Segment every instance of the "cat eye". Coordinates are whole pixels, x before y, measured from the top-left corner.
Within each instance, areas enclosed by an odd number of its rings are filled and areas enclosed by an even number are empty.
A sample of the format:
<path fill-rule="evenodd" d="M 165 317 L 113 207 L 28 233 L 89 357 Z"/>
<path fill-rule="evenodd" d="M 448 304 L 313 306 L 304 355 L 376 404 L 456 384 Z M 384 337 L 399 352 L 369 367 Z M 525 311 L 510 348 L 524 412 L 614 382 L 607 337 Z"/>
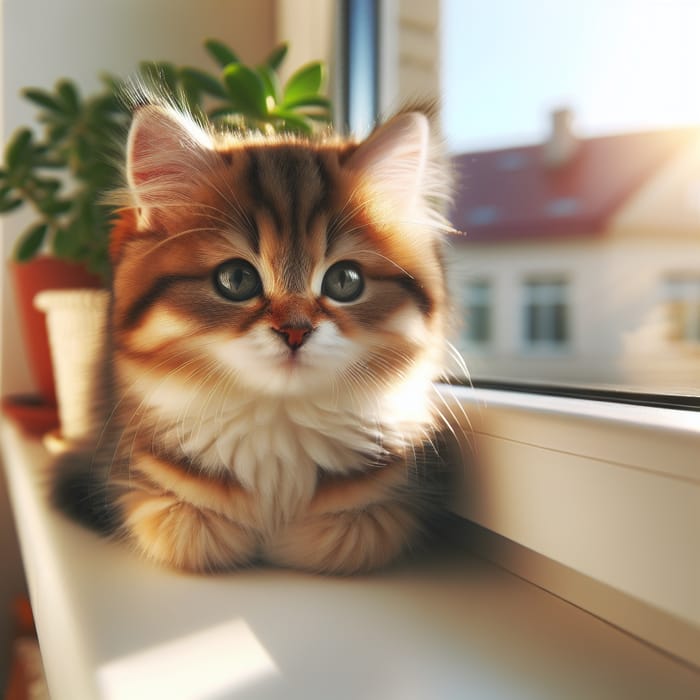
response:
<path fill-rule="evenodd" d="M 259 295 L 262 290 L 262 284 L 259 274 L 251 264 L 242 259 L 235 259 L 222 263 L 216 270 L 214 276 L 215 287 L 222 296 L 233 301 L 245 301 Z"/>
<path fill-rule="evenodd" d="M 350 302 L 356 300 L 362 293 L 364 289 L 364 280 L 358 266 L 354 263 L 347 261 L 340 261 L 329 268 L 324 277 L 322 284 L 322 293 L 326 296 L 338 302 Z"/>

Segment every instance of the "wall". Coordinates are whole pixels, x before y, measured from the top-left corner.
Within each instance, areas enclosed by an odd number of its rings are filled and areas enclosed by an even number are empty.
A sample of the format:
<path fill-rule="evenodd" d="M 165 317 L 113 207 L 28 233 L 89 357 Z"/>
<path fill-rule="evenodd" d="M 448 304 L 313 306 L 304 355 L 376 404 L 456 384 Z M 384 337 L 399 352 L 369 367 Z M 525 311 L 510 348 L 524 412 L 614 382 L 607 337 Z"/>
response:
<path fill-rule="evenodd" d="M 98 87 L 98 73 L 104 70 L 125 76 L 134 72 L 140 59 L 163 59 L 209 68 L 215 68 L 202 48 L 203 38 L 216 37 L 230 43 L 246 61 L 258 61 L 274 46 L 276 0 L 94 0 L 4 0 L 1 6 L 2 55 L 0 67 L 0 126 L 3 144 L 17 127 L 30 122 L 34 110 L 17 94 L 23 86 L 51 87 L 60 77 L 67 76 L 75 79 L 85 92 Z M 0 689 L 4 687 L 8 630 L 7 612 L 10 598 L 22 589 L 21 572 L 4 489 L 0 483 Z M 29 391 L 33 388 L 20 347 L 11 291 L 7 282 L 4 266 L 0 266 L 0 300 L 3 312 L 0 342 L 2 349 L 2 373 L 0 380 L 3 394 Z M 0 220 L 0 243 L 3 257 L 7 258 L 27 219 L 19 214 Z"/>

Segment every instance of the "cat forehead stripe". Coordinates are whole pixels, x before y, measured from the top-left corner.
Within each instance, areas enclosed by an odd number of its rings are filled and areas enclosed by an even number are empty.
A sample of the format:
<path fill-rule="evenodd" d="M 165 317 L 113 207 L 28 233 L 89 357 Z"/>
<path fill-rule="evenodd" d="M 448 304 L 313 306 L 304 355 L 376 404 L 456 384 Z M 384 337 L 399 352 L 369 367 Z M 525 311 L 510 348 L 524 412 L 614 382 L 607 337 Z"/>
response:
<path fill-rule="evenodd" d="M 292 145 L 280 146 L 271 150 L 251 149 L 249 154 L 248 180 L 255 205 L 265 208 L 273 219 L 278 235 L 283 235 L 286 231 L 295 239 L 302 237 L 310 230 L 314 219 L 329 207 L 329 186 L 328 173 L 321 154 L 312 149 Z"/>

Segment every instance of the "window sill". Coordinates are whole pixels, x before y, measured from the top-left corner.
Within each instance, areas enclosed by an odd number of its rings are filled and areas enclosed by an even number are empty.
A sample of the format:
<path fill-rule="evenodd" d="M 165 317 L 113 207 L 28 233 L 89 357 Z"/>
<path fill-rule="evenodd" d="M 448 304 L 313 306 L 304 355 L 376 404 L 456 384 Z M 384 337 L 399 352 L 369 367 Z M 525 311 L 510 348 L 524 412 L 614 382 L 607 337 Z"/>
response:
<path fill-rule="evenodd" d="M 511 542 L 493 544 L 487 535 L 478 537 L 481 551 L 503 566 L 664 649 L 700 667 L 700 549 L 697 542 L 700 529 L 700 414 L 695 412 L 484 389 L 443 386 L 441 392 L 462 438 L 464 469 L 462 485 L 455 497 L 454 510 L 461 516 Z"/>
<path fill-rule="evenodd" d="M 163 697 L 171 699 L 199 697 L 318 698 L 497 697 L 501 698 L 624 697 L 698 697 L 700 673 L 515 576 L 453 545 L 367 577 L 326 578 L 264 568 L 211 577 L 181 575 L 152 567 L 118 545 L 105 542 L 46 508 L 41 481 L 48 457 L 40 444 L 23 439 L 11 425 L 2 426 L 2 450 L 49 684 L 53 699 Z"/>

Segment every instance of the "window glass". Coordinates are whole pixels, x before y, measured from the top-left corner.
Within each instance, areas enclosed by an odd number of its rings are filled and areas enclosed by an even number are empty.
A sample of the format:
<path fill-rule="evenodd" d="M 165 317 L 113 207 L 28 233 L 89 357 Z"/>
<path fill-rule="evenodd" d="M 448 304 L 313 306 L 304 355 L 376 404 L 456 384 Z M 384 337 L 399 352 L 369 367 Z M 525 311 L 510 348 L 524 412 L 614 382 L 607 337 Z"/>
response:
<path fill-rule="evenodd" d="M 466 341 L 475 346 L 482 346 L 490 342 L 492 333 L 491 322 L 491 283 L 485 280 L 468 280 L 464 286 L 464 304 L 463 325 Z"/>
<path fill-rule="evenodd" d="M 558 0 L 396 0 L 396 15 L 387 44 L 394 49 L 394 72 L 384 84 L 391 103 L 432 96 L 440 99 L 442 129 L 459 180 L 451 218 L 461 233 L 452 240 L 449 262 L 451 286 L 464 311 L 453 340 L 464 356 L 472 379 L 489 378 L 687 394 L 700 394 L 700 83 L 700 1 L 677 0 L 589 0 L 575 3 Z"/>
<path fill-rule="evenodd" d="M 534 348 L 540 347 L 559 348 L 565 347 L 569 339 L 569 325 L 568 320 L 569 310 L 567 298 L 567 283 L 563 281 L 535 280 L 526 281 L 523 288 L 524 296 L 523 318 L 524 322 L 524 339 L 527 346 Z"/>

